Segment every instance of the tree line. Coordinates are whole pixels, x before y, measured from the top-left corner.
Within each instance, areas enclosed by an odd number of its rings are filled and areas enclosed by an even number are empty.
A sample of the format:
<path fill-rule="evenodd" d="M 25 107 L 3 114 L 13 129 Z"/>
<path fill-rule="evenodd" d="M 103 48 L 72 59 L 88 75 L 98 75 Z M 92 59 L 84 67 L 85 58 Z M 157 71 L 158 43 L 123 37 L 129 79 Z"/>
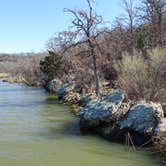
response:
<path fill-rule="evenodd" d="M 53 79 L 60 76 L 65 82 L 73 78 L 77 82 L 81 93 L 84 91 L 89 91 L 89 89 L 93 89 L 98 97 L 101 93 L 102 85 L 102 80 L 111 80 L 111 83 L 119 77 L 118 71 L 116 69 L 115 64 L 122 62 L 123 56 L 126 51 L 131 58 L 136 54 L 142 56 L 145 63 L 149 58 L 150 51 L 156 48 L 163 49 L 166 44 L 166 0 L 141 0 L 139 4 L 137 4 L 132 0 L 122 0 L 124 10 L 124 14 L 121 16 L 116 18 L 114 22 L 114 26 L 111 28 L 105 26 L 103 17 L 96 13 L 93 1 L 89 0 L 86 0 L 87 8 L 75 10 L 66 8 L 64 12 L 68 14 L 72 19 L 71 23 L 73 30 L 60 32 L 55 36 L 52 37 L 47 43 L 49 55 L 45 60 L 41 62 L 41 69 L 48 79 Z"/>
<path fill-rule="evenodd" d="M 122 15 L 116 17 L 111 27 L 106 27 L 104 18 L 95 11 L 94 1 L 90 0 L 84 0 L 88 7 L 84 9 L 64 9 L 64 14 L 68 15 L 71 19 L 71 26 L 70 30 L 60 32 L 50 38 L 47 43 L 47 53 L 42 53 L 37 55 L 15 56 L 1 56 L 0 61 L 0 72 L 5 72 L 9 73 L 13 76 L 20 76 L 24 78 L 29 85 L 37 85 L 41 83 L 41 81 L 48 82 L 53 79 L 60 79 L 63 83 L 74 81 L 76 85 L 75 89 L 79 94 L 90 93 L 94 93 L 98 96 L 102 95 L 107 88 L 120 88 L 126 91 L 131 98 L 136 100 L 142 98 L 149 100 L 155 100 L 163 102 L 166 95 L 166 55 L 165 51 L 166 41 L 166 0 L 140 0 L 139 4 L 132 0 L 121 0 L 124 11 Z"/>

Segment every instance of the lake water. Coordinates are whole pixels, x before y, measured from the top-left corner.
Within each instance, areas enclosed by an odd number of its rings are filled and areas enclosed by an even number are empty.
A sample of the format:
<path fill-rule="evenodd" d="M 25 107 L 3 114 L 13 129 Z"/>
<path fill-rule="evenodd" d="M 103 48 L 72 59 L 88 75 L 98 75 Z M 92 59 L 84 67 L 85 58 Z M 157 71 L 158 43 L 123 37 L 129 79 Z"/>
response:
<path fill-rule="evenodd" d="M 108 142 L 101 138 L 91 135 L 86 136 L 80 134 L 78 122 L 79 122 L 78 118 L 71 114 L 70 108 L 56 100 L 54 96 L 46 93 L 45 91 L 39 88 L 26 87 L 21 85 L 5 83 L 0 82 L 0 166 L 159 166 L 160 162 L 158 158 L 151 155 L 150 152 L 140 151 L 133 151 L 132 149 L 122 145 Z"/>

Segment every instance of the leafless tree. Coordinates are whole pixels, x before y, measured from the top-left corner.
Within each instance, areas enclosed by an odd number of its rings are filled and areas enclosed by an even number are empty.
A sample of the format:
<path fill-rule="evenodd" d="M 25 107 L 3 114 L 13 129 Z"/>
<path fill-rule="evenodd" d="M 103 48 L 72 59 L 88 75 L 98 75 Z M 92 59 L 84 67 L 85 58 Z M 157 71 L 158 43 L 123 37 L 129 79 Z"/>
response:
<path fill-rule="evenodd" d="M 164 24 L 164 20 L 166 13 L 166 0 L 142 0 L 142 6 L 140 7 L 143 13 L 141 16 L 141 18 L 142 18 L 149 23 L 151 23 L 154 29 L 154 33 L 156 34 L 157 44 L 158 46 L 162 47 L 163 45 Z"/>
<path fill-rule="evenodd" d="M 60 32 L 56 35 L 50 38 L 46 44 L 46 46 L 49 52 L 50 51 L 56 53 L 66 49 L 69 45 L 73 44 L 74 40 L 76 36 L 76 33 L 69 31 L 64 31 Z"/>
<path fill-rule="evenodd" d="M 115 35 L 117 36 L 113 35 L 113 37 L 117 39 L 120 46 L 121 46 L 120 50 L 122 50 L 119 52 L 127 51 L 131 53 L 132 53 L 134 48 L 135 48 L 135 31 L 139 24 L 138 23 L 138 17 L 137 15 L 138 11 L 135 5 L 134 0 L 122 0 L 122 6 L 124 11 L 122 15 L 116 18 L 113 25 L 114 29 L 113 27 L 113 34 L 117 34 Z M 125 51 L 124 49 L 125 47 Z"/>
<path fill-rule="evenodd" d="M 124 21 L 124 25 L 128 32 L 127 34 L 129 42 L 129 48 L 131 52 L 132 52 L 132 51 L 134 47 L 134 31 L 137 26 L 138 23 L 137 18 L 137 13 L 138 13 L 137 9 L 134 4 L 134 0 L 123 0 L 124 16 L 123 15 L 122 24 Z"/>
<path fill-rule="evenodd" d="M 91 2 L 91 0 L 86 0 L 88 5 L 88 9 L 87 11 L 82 9 L 83 10 L 79 10 L 65 9 L 65 12 L 72 14 L 73 18 L 72 22 L 74 30 L 74 31 L 79 37 L 82 36 L 83 40 L 78 42 L 78 41 L 74 44 L 67 48 L 81 44 L 86 43 L 88 48 L 87 49 L 89 56 L 92 57 L 92 62 L 94 75 L 96 88 L 95 89 L 97 95 L 101 94 L 100 93 L 100 83 L 98 70 L 97 63 L 97 55 L 96 48 L 98 44 L 97 45 L 96 39 L 100 34 L 100 32 L 98 30 L 99 24 L 100 26 L 103 22 L 103 21 L 102 17 L 97 15 L 93 9 Z"/>
<path fill-rule="evenodd" d="M 124 20 L 128 28 L 130 33 L 133 34 L 134 30 L 135 26 L 136 28 L 137 22 L 137 10 L 134 4 L 134 0 L 123 0 L 123 5 L 125 12 Z"/>

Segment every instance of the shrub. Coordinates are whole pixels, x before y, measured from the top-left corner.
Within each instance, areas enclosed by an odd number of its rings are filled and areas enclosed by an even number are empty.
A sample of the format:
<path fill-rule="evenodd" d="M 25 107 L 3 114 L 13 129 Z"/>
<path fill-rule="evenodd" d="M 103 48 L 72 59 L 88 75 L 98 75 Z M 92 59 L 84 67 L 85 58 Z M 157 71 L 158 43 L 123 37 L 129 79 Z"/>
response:
<path fill-rule="evenodd" d="M 53 52 L 49 51 L 49 55 L 44 58 L 45 59 L 41 61 L 40 64 L 40 68 L 43 73 L 47 78 L 48 80 L 52 80 L 53 79 L 57 76 L 59 76 L 64 72 L 66 67 L 65 68 L 65 63 L 62 57 L 62 56 L 59 55 Z"/>
<path fill-rule="evenodd" d="M 21 72 L 20 73 L 22 77 L 22 81 L 27 84 L 27 85 L 32 86 L 40 85 L 41 81 L 41 73 L 39 63 L 41 59 L 41 57 L 37 56 L 34 56 L 30 57 L 28 61 L 22 62 L 22 64 L 20 64 L 20 69 L 23 71 Z"/>
<path fill-rule="evenodd" d="M 75 75 L 75 81 L 76 85 L 75 87 L 76 91 L 82 94 L 90 92 L 92 92 L 95 87 L 93 85 L 93 77 L 91 71 L 87 70 L 82 70 L 80 69 Z"/>
<path fill-rule="evenodd" d="M 166 95 L 166 54 L 164 50 L 154 49 L 156 50 L 148 51 L 148 59 L 144 59 L 141 53 L 134 51 L 133 55 L 130 55 L 126 53 L 123 56 L 122 60 L 116 64 L 115 65 L 116 70 L 118 74 L 118 83 L 121 88 L 126 91 L 131 98 L 136 100 L 141 99 L 145 99 L 148 101 L 157 101 L 164 102 Z"/>

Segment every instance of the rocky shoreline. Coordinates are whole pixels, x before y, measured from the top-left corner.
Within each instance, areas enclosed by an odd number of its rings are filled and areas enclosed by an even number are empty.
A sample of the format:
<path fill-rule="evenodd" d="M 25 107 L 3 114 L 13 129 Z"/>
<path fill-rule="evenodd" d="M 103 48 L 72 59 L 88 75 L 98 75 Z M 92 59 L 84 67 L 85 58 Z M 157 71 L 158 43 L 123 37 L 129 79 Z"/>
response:
<path fill-rule="evenodd" d="M 143 147 L 152 144 L 154 139 L 160 134 L 166 133 L 166 119 L 164 116 L 164 112 L 161 105 L 157 103 L 149 102 L 142 101 L 134 102 L 128 99 L 126 94 L 119 89 L 115 89 L 109 90 L 107 94 L 100 97 L 101 98 L 96 98 L 94 94 L 89 94 L 81 95 L 75 91 L 75 83 L 73 82 L 63 84 L 58 80 L 55 79 L 51 81 L 44 84 L 45 89 L 50 92 L 56 93 L 59 99 L 63 100 L 68 103 L 76 105 L 76 109 L 74 109 L 75 114 L 80 117 L 80 127 L 83 132 L 94 132 L 105 138 L 109 140 L 123 143 L 135 146 Z"/>
<path fill-rule="evenodd" d="M 82 132 L 87 133 L 95 133 L 110 141 L 119 142 L 127 145 L 143 147 L 153 145 L 154 149 L 165 157 L 166 153 L 166 124 L 165 111 L 163 107 L 158 103 L 142 101 L 135 102 L 128 99 L 127 95 L 123 91 L 119 89 L 109 89 L 108 92 L 103 95 L 99 98 L 96 97 L 94 93 L 82 95 L 75 91 L 75 82 L 62 83 L 59 79 L 55 79 L 48 82 L 43 82 L 43 86 L 48 92 L 53 93 L 61 100 L 68 103 L 73 106 L 73 111 L 75 115 L 79 116 L 80 120 L 80 128 Z"/>

